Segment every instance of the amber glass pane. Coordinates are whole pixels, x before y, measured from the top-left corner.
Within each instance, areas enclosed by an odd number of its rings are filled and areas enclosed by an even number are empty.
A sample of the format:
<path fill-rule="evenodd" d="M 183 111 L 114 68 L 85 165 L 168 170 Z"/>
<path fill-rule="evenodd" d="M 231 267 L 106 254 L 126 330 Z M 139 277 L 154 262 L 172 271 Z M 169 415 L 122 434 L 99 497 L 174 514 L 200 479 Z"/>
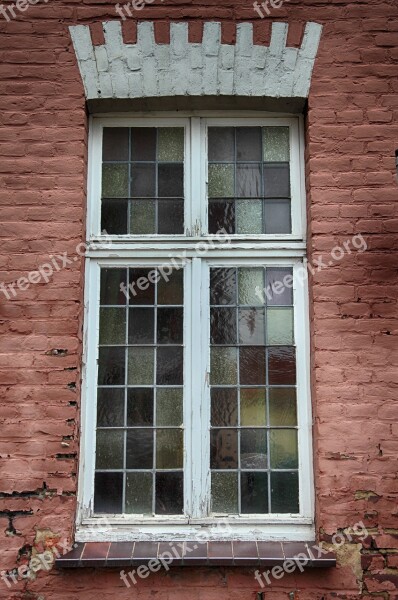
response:
<path fill-rule="evenodd" d="M 233 385 L 237 383 L 237 349 L 234 347 L 213 347 L 211 350 L 211 372 L 210 377 L 212 385 Z"/>
<path fill-rule="evenodd" d="M 241 388 L 240 393 L 240 422 L 241 426 L 266 426 L 266 392 L 265 388 Z"/>
<path fill-rule="evenodd" d="M 265 355 L 265 347 L 239 347 L 240 367 L 240 383 L 243 385 L 265 385 L 266 382 L 265 377 L 266 370 Z"/>
<path fill-rule="evenodd" d="M 293 426 L 297 425 L 297 413 L 296 392 L 296 388 L 270 388 L 269 393 L 269 405 L 270 425 L 283 426 Z"/>
<path fill-rule="evenodd" d="M 183 431 L 180 429 L 156 429 L 156 469 L 178 469 L 183 467 Z"/>
<path fill-rule="evenodd" d="M 271 467 L 273 469 L 293 469 L 298 468 L 298 456 L 297 435 L 297 431 L 292 429 L 276 429 L 270 431 L 270 445 Z"/>

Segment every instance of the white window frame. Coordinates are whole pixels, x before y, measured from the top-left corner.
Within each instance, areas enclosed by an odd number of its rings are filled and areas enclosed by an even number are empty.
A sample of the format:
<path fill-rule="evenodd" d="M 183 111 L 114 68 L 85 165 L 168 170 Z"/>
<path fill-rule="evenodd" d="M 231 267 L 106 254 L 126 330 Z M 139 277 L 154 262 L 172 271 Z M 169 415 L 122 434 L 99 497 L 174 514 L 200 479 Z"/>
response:
<path fill-rule="evenodd" d="M 305 266 L 305 204 L 303 126 L 302 117 L 273 116 L 238 112 L 226 118 L 214 113 L 172 115 L 122 116 L 90 117 L 89 144 L 87 238 L 85 290 L 85 324 L 84 329 L 81 439 L 76 537 L 77 541 L 91 541 L 199 539 L 204 529 L 210 538 L 220 539 L 219 530 L 212 528 L 219 516 L 203 516 L 202 509 L 209 501 L 210 471 L 209 466 L 210 410 L 208 377 L 210 349 L 209 329 L 209 266 L 235 265 L 292 266 L 294 277 L 294 316 L 297 359 L 297 375 L 300 514 L 289 515 L 283 514 L 228 516 L 229 527 L 223 534 L 223 539 L 268 539 L 291 540 L 314 539 L 314 494 L 312 456 L 312 421 L 310 391 L 309 342 L 309 314 L 307 281 L 299 276 Z M 184 502 L 188 515 L 139 518 L 135 515 L 95 517 L 92 512 L 95 457 L 96 397 L 98 342 L 100 267 L 148 266 L 155 267 L 169 261 L 170 253 L 184 250 L 193 261 L 184 267 L 184 431 L 186 448 L 184 470 Z M 216 125 L 290 125 L 292 203 L 292 233 L 288 235 L 230 236 L 232 242 L 220 244 L 200 259 L 195 250 L 195 244 L 215 237 L 203 232 L 203 223 L 207 224 L 207 166 L 206 127 Z M 185 231 L 192 236 L 102 236 L 100 232 L 100 210 L 102 131 L 104 126 L 138 126 L 185 126 Z M 191 338 L 201 349 L 200 358 L 191 352 Z M 198 389 L 202 400 L 200 404 L 191 401 L 193 394 L 198 398 Z M 201 461 L 194 457 L 206 457 Z"/>

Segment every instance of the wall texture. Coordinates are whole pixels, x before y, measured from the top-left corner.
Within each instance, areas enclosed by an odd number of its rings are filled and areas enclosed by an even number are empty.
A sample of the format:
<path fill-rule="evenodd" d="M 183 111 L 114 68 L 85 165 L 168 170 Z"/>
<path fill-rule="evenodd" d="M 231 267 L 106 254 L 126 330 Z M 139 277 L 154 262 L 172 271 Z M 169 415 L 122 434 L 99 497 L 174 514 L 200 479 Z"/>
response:
<path fill-rule="evenodd" d="M 222 43 L 234 43 L 236 22 L 253 22 L 255 43 L 268 45 L 271 19 L 290 23 L 288 44 L 299 47 L 305 22 L 314 21 L 324 26 L 310 92 L 306 122 L 309 235 L 308 257 L 312 265 L 321 255 L 326 263 L 333 248 L 360 233 L 367 242 L 367 252 L 347 254 L 332 267 L 314 272 L 311 283 L 312 356 L 317 527 L 319 539 L 330 543 L 333 535 L 363 521 L 370 535 L 359 543 L 355 537 L 338 549 L 338 569 L 287 575 L 265 592 L 265 600 L 318 600 L 370 598 L 393 600 L 398 598 L 398 499 L 397 316 L 398 189 L 394 173 L 394 151 L 398 144 L 398 6 L 395 0 L 288 0 L 267 19 L 260 19 L 250 2 L 201 0 L 157 0 L 136 14 L 140 20 L 154 20 L 156 42 L 169 41 L 169 21 L 189 20 L 189 40 L 200 42 L 203 20 L 222 21 Z M 0 155 L 0 283 L 0 384 L 1 398 L 0 571 L 16 569 L 50 546 L 73 539 L 79 424 L 83 260 L 76 252 L 76 245 L 84 239 L 87 120 L 83 88 L 68 29 L 69 25 L 95 23 L 117 18 L 114 4 L 106 0 L 42 0 L 8 22 L 0 13 Z M 127 590 L 116 571 L 38 571 L 35 580 L 0 581 L 0 598 L 39 600 L 136 598 L 143 600 L 253 600 L 260 589 L 251 569 L 174 569 L 153 574 Z M 25 282 L 23 291 L 10 284 L 45 263 L 48 281 Z M 134 43 L 136 34 L 135 17 L 122 22 L 125 43 Z M 100 25 L 93 25 L 93 44 L 103 43 Z"/>

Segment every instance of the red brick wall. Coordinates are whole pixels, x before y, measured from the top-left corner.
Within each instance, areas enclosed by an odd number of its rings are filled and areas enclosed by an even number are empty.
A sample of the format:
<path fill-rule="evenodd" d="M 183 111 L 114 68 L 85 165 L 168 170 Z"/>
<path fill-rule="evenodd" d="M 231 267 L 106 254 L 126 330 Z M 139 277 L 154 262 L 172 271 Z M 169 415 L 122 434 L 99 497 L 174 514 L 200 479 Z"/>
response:
<path fill-rule="evenodd" d="M 394 151 L 398 144 L 398 6 L 395 0 L 293 0 L 272 11 L 271 19 L 291 22 L 289 44 L 299 44 L 304 22 L 312 20 L 325 25 L 314 73 L 306 122 L 309 234 L 308 257 L 311 263 L 321 255 L 327 261 L 332 248 L 361 233 L 369 250 L 348 254 L 331 267 L 313 274 L 311 285 L 313 402 L 317 532 L 320 540 L 330 541 L 333 534 L 362 520 L 370 534 L 363 544 L 347 543 L 338 551 L 338 569 L 287 575 L 265 592 L 265 599 L 316 600 L 367 598 L 398 599 L 398 485 L 396 455 L 398 450 L 397 399 L 397 302 L 398 190 L 394 172 Z M 50 0 L 31 7 L 8 24 L 0 14 L 0 178 L 0 282 L 11 283 L 59 254 L 78 258 L 66 268 L 55 270 L 48 283 L 32 284 L 14 298 L 0 291 L 0 380 L 1 400 L 0 571 L 17 568 L 56 538 L 72 540 L 76 501 L 81 361 L 83 260 L 75 254 L 76 245 L 84 239 L 87 116 L 81 81 L 67 26 L 115 18 L 114 4 L 105 0 Z M 22 581 L 9 587 L 0 579 L 0 598 L 46 600 L 103 598 L 177 600 L 253 600 L 260 589 L 250 569 L 178 569 L 157 573 L 128 590 L 120 580 L 118 571 L 39 572 L 35 581 Z M 156 0 L 139 14 L 139 18 L 157 20 L 157 40 L 168 41 L 167 20 L 188 19 L 191 23 L 191 39 L 200 39 L 202 19 L 222 20 L 224 42 L 234 42 L 235 21 L 254 21 L 256 42 L 268 43 L 270 20 L 260 20 L 249 2 L 228 1 L 222 4 L 209 1 Z M 134 38 L 134 21 L 125 22 L 126 39 Z"/>

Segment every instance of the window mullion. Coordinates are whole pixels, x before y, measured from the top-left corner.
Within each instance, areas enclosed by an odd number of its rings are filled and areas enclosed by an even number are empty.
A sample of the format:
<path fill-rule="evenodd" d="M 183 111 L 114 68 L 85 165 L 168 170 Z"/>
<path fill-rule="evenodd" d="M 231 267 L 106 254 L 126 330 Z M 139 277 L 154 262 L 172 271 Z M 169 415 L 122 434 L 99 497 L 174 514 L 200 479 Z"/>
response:
<path fill-rule="evenodd" d="M 190 189 L 191 215 L 190 230 L 193 237 L 199 236 L 204 226 L 202 212 L 204 203 L 203 194 L 203 179 L 202 168 L 203 158 L 201 132 L 201 119 L 197 117 L 191 117 L 191 123 L 190 148 L 191 152 L 190 159 Z"/>

